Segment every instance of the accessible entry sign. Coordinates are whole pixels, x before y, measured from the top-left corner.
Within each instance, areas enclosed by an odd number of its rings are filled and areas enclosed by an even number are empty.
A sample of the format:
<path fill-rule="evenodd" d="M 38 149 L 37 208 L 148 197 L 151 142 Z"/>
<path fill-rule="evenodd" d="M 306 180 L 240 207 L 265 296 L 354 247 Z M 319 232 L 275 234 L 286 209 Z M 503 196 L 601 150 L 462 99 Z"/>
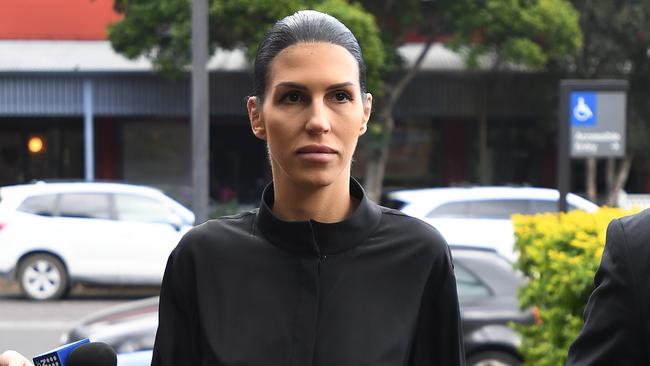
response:
<path fill-rule="evenodd" d="M 566 211 L 566 195 L 570 186 L 570 158 L 581 158 L 621 157 L 625 155 L 626 117 L 626 95 L 628 84 L 626 80 L 561 80 L 560 85 L 560 107 L 558 153 L 558 169 L 557 182 L 560 195 L 559 206 L 560 211 Z"/>
<path fill-rule="evenodd" d="M 569 93 L 569 107 L 571 157 L 621 157 L 625 155 L 625 120 L 626 96 L 625 91 L 588 91 L 576 90 Z"/>

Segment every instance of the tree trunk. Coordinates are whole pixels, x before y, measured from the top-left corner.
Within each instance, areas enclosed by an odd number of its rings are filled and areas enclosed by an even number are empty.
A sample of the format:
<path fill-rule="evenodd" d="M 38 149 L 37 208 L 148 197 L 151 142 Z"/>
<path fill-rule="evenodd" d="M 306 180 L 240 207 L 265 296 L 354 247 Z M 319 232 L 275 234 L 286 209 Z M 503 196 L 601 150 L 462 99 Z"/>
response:
<path fill-rule="evenodd" d="M 370 155 L 367 162 L 365 176 L 364 186 L 368 197 L 375 202 L 379 202 L 380 200 L 383 187 L 383 179 L 385 175 L 385 170 L 389 151 L 388 147 L 390 142 L 386 141 L 381 148 L 370 149 Z M 394 123 L 392 117 L 381 118 L 382 130 L 389 131 L 391 134 L 394 127 Z"/>
<path fill-rule="evenodd" d="M 593 202 L 597 202 L 597 182 L 596 184 L 597 169 L 596 158 L 586 158 L 586 171 L 585 178 L 586 194 L 588 199 Z"/>
<path fill-rule="evenodd" d="M 378 120 L 374 123 L 379 123 L 381 127 L 381 135 L 375 138 L 379 140 L 377 144 L 369 143 L 369 150 L 365 173 L 364 188 L 368 197 L 375 202 L 379 202 L 383 187 L 383 183 L 389 152 L 390 141 L 394 127 L 393 109 L 402 92 L 408 84 L 418 72 L 424 59 L 433 43 L 433 41 L 426 43 L 415 62 L 395 85 L 386 87 L 387 90 Z"/>
<path fill-rule="evenodd" d="M 609 192 L 608 193 L 613 189 L 614 183 L 616 164 L 615 158 L 613 157 L 609 157 L 606 161 L 606 192 Z"/>
<path fill-rule="evenodd" d="M 614 181 L 612 188 L 608 191 L 607 196 L 607 205 L 612 206 L 616 205 L 619 192 L 622 190 L 628 178 L 632 162 L 632 156 L 628 155 L 624 159 Z"/>

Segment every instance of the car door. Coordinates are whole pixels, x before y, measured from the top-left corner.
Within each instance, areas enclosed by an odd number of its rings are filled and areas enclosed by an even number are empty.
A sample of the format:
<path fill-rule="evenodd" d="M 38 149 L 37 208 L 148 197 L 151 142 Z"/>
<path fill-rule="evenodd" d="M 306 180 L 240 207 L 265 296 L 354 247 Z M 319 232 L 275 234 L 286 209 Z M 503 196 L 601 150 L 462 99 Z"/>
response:
<path fill-rule="evenodd" d="M 121 237 L 120 245 L 123 251 L 122 264 L 122 280 L 127 283 L 133 283 L 156 284 L 160 283 L 168 257 L 184 233 L 191 227 L 182 221 L 179 216 L 168 204 L 156 198 L 134 194 L 119 193 L 114 195 L 114 202 L 117 221 L 119 222 L 119 230 Z"/>
<path fill-rule="evenodd" d="M 115 234 L 116 222 L 111 218 L 110 199 L 109 193 L 85 192 L 73 192 L 60 194 L 55 215 L 51 220 L 53 229 L 50 234 L 53 242 L 59 247 L 71 275 L 80 279 L 98 282 L 114 283 L 119 276 L 118 264 L 119 254 L 117 245 L 118 239 Z"/>
<path fill-rule="evenodd" d="M 503 255 L 510 259 L 514 259 L 513 247 L 514 243 L 514 232 L 511 220 L 511 215 L 517 213 L 528 213 L 530 209 L 530 201 L 525 199 L 483 199 L 479 200 L 454 201 L 439 206 L 427 214 L 427 221 L 439 230 L 445 239 L 451 244 L 493 248 Z"/>

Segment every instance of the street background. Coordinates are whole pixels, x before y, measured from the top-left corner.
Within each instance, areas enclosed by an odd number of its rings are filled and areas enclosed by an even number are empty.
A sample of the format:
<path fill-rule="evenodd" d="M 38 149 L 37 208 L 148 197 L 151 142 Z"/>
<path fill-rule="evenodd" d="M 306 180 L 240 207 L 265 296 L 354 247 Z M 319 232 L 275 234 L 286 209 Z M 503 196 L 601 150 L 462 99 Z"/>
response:
<path fill-rule="evenodd" d="M 91 288 L 78 286 L 74 288 L 69 297 L 62 301 L 39 302 L 30 301 L 21 296 L 17 285 L 0 280 L 0 350 L 12 349 L 21 353 L 30 358 L 38 354 L 55 348 L 61 345 L 60 339 L 62 334 L 70 329 L 83 317 L 95 311 L 118 304 L 158 294 L 158 288 L 121 288 L 117 287 Z"/>
<path fill-rule="evenodd" d="M 514 329 L 524 342 L 511 342 L 506 365 L 564 365 L 568 347 L 582 326 L 582 315 L 602 253 L 606 223 L 650 203 L 650 2 L 633 0 L 482 0 L 301 0 L 209 1 L 165 0 L 1 0 L 0 5 L 0 187 L 19 185 L 42 200 L 37 204 L 25 197 L 0 200 L 0 272 L 18 271 L 29 285 L 25 295 L 58 297 L 66 276 L 66 262 L 85 263 L 88 276 L 110 273 L 114 279 L 161 279 L 166 258 L 186 229 L 207 219 L 257 207 L 263 187 L 271 180 L 266 145 L 251 134 L 244 98 L 252 93 L 251 58 L 263 32 L 278 19 L 299 9 L 313 8 L 336 16 L 356 34 L 365 56 L 368 90 L 373 93 L 373 115 L 356 151 L 352 171 L 371 199 L 401 210 L 434 225 L 450 243 L 502 249 L 516 261 L 506 266 L 512 276 L 518 269 L 528 276 L 529 284 L 507 298 L 515 312 L 537 308 L 537 318 Z M 60 345 L 60 334 L 91 312 L 158 293 L 155 289 L 76 287 L 63 300 L 43 302 L 25 300 L 15 284 L 0 283 L 0 351 L 11 348 L 30 356 Z M 614 136 L 615 154 L 596 154 L 593 141 L 581 141 L 581 148 L 594 154 L 563 159 L 566 128 L 559 85 L 566 80 L 616 80 L 627 86 L 616 97 L 621 125 L 612 133 L 608 119 L 607 100 L 574 95 L 605 130 L 598 138 Z M 585 202 L 567 215 L 557 215 L 556 188 L 560 186 Z M 97 191 L 98 181 L 120 182 L 91 197 L 77 194 L 78 187 L 59 188 L 51 181 L 71 181 Z M 167 195 L 118 198 L 128 189 L 126 184 L 152 187 Z M 468 192 L 477 187 L 501 189 L 499 195 L 483 192 L 468 200 Z M 468 270 L 465 283 L 487 284 Z M 413 193 L 421 188 L 432 188 L 430 197 Z M 531 186 L 547 191 L 520 193 Z M 407 200 L 390 199 L 402 190 Z M 452 198 L 449 188 L 466 190 Z M 177 201 L 170 212 L 168 197 Z M 573 291 L 548 293 L 547 288 Z"/>

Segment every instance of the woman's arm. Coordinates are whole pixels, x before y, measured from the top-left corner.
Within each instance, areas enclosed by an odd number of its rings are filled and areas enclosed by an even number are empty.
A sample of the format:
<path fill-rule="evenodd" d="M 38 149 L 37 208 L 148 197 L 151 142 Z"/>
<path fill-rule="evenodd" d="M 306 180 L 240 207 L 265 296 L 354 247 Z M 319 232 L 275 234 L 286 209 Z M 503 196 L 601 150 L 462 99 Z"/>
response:
<path fill-rule="evenodd" d="M 152 366 L 193 365 L 200 365 L 201 358 L 200 347 L 201 343 L 199 322 L 196 308 L 196 276 L 190 254 L 183 250 L 181 243 L 172 253 L 169 258 L 163 279 L 160 296 L 159 311 L 159 321 L 153 353 Z"/>
<path fill-rule="evenodd" d="M 423 295 L 417 332 L 409 365 L 414 366 L 444 365 L 448 366 L 465 365 L 465 359 L 462 332 L 462 326 L 458 301 L 455 278 L 450 253 L 447 248 L 446 254 L 438 256 L 434 263 Z"/>

